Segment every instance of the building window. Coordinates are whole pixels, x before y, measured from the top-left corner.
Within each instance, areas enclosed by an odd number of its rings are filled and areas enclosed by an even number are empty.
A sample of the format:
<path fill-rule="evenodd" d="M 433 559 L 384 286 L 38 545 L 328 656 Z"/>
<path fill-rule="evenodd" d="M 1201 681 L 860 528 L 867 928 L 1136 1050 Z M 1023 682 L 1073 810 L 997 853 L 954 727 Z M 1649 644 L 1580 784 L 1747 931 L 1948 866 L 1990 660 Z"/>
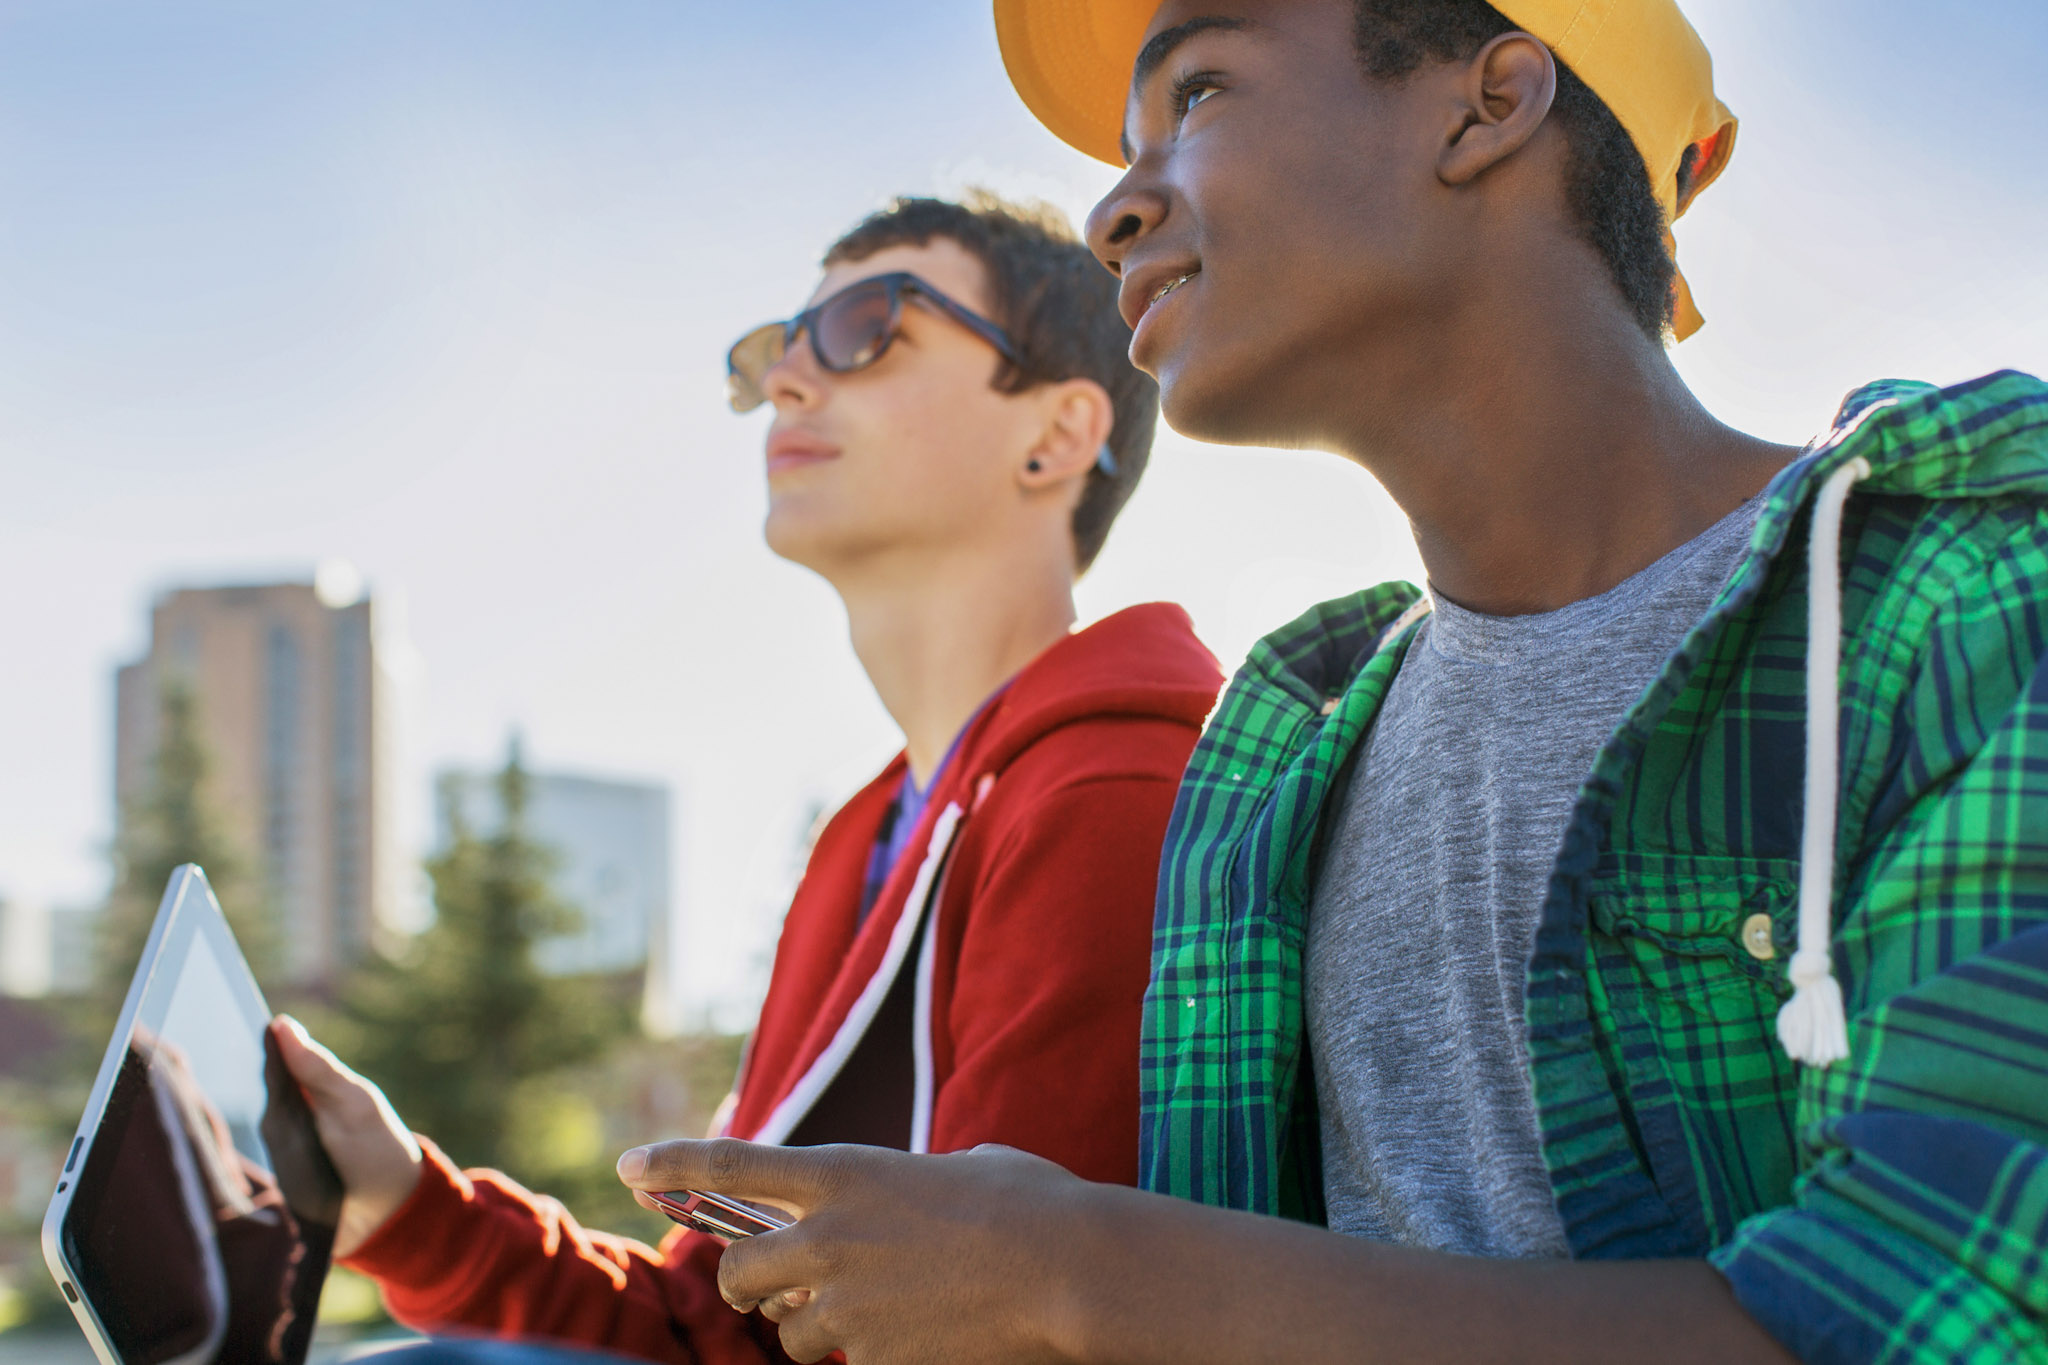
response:
<path fill-rule="evenodd" d="M 301 770 L 302 654 L 299 642 L 288 626 L 273 623 L 266 635 L 264 702 L 264 763 L 265 805 L 264 844 L 265 872 L 273 888 L 285 893 L 297 882 L 296 783 Z"/>

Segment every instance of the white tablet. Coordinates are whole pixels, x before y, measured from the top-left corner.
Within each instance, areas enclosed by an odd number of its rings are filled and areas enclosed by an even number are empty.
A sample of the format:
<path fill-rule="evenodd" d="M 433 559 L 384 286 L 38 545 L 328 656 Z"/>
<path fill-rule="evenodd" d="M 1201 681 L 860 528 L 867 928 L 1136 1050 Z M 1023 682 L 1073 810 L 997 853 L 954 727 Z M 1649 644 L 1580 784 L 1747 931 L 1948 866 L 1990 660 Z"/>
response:
<path fill-rule="evenodd" d="M 175 872 L 164 896 L 43 1225 L 45 1258 L 103 1365 L 300 1365 L 306 1354 L 340 1207 L 342 1186 L 316 1135 L 310 1111 L 268 1036 L 269 1010 L 201 869 L 189 864 Z"/>

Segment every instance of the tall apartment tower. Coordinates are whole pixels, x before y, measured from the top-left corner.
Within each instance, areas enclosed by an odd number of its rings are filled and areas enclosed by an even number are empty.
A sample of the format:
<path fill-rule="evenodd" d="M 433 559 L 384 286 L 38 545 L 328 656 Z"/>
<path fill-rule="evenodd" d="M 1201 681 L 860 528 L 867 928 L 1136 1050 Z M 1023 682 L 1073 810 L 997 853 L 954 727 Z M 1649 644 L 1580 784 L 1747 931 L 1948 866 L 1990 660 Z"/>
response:
<path fill-rule="evenodd" d="M 162 690 L 175 680 L 189 690 L 210 762 L 208 800 L 235 846 L 261 877 L 278 918 L 285 976 L 295 984 L 320 986 L 365 950 L 380 925 L 391 923 L 405 885 L 395 826 L 394 688 L 378 651 L 374 602 L 324 577 L 321 584 L 297 583 L 174 590 L 154 602 L 149 652 L 117 673 L 116 809 L 123 810 L 146 789 L 160 725 Z"/>

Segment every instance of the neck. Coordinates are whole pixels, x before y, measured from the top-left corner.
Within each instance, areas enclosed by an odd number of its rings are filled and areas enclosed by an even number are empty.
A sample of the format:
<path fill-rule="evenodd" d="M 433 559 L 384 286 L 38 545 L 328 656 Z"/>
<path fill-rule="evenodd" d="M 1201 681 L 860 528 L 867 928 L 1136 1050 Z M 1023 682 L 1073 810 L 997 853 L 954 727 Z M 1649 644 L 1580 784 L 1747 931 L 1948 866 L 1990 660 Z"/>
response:
<path fill-rule="evenodd" d="M 1064 546 L 1056 553 L 991 555 L 983 546 L 969 553 L 875 566 L 832 578 L 847 608 L 852 645 L 882 702 L 903 733 L 912 780 L 925 786 L 963 726 L 994 691 L 1071 630 L 1076 618 L 1072 595 L 1073 580 Z"/>
<path fill-rule="evenodd" d="M 1524 278 L 1519 308 L 1488 300 L 1488 326 L 1444 328 L 1444 341 L 1409 350 L 1393 363 L 1392 402 L 1344 401 L 1352 418 L 1330 441 L 1372 471 L 1409 516 L 1434 591 L 1472 610 L 1499 615 L 1546 612 L 1604 592 L 1709 528 L 1757 492 L 1797 451 L 1737 433 L 1712 417 L 1688 390 L 1665 353 L 1595 286 L 1566 278 L 1550 291 Z"/>

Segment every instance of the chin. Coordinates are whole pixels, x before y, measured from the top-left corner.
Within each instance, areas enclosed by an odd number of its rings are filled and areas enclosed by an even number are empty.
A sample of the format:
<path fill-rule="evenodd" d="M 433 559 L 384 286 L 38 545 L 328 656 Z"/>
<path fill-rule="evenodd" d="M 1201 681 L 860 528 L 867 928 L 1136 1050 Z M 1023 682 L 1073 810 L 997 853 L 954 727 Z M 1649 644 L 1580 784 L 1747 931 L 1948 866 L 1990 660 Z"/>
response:
<path fill-rule="evenodd" d="M 777 508 L 772 503 L 763 526 L 763 538 L 770 551 L 779 557 L 804 567 L 813 567 L 822 558 L 825 544 L 830 538 L 820 533 L 823 529 L 787 508 Z"/>
<path fill-rule="evenodd" d="M 840 515 L 827 515 L 822 507 L 805 508 L 800 504 L 779 507 L 772 503 L 763 528 L 763 538 L 770 551 L 784 560 L 811 571 L 835 584 L 873 562 L 878 552 L 886 552 L 893 543 L 886 529 L 845 516 L 843 508 L 830 509 Z"/>
<path fill-rule="evenodd" d="M 1198 440 L 1227 445 L 1297 448 L 1318 447 L 1317 433 L 1327 429 L 1331 421 L 1330 366 L 1310 337 L 1295 329 L 1251 326 L 1219 338 L 1206 347 L 1186 346 L 1169 356 L 1157 374 L 1162 418 L 1177 432 Z M 1352 375 L 1342 374 L 1343 401 L 1349 401 Z"/>
<path fill-rule="evenodd" d="M 1289 425 L 1270 410 L 1271 387 L 1254 379 L 1244 382 L 1222 382 L 1218 376 L 1204 375 L 1185 366 L 1176 366 L 1159 375 L 1161 416 L 1173 430 L 1192 439 L 1226 445 L 1273 445 L 1285 443 Z"/>

